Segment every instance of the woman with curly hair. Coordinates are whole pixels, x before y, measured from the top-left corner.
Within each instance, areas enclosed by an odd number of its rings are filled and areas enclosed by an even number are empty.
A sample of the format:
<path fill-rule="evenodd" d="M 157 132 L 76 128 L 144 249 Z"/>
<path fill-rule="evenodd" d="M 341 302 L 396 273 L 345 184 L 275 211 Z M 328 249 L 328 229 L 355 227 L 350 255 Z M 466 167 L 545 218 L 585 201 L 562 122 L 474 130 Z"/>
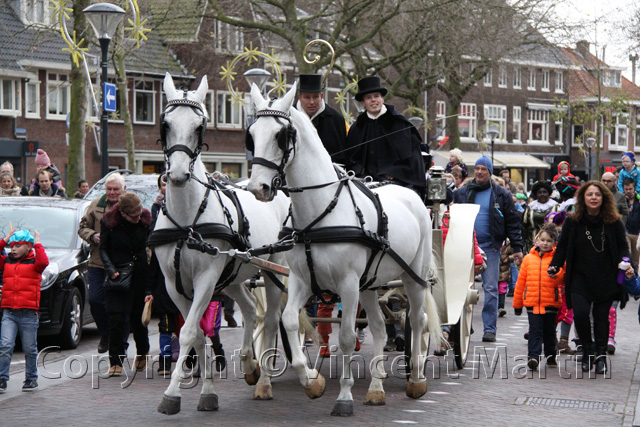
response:
<path fill-rule="evenodd" d="M 621 301 L 620 307 L 624 308 L 625 296 L 622 286 L 617 284 L 617 275 L 618 265 L 624 257 L 630 257 L 625 235 L 625 229 L 620 219 L 613 196 L 605 185 L 597 181 L 589 181 L 577 191 L 575 210 L 568 215 L 564 223 L 557 249 L 548 269 L 548 274 L 553 278 L 566 262 L 565 273 L 566 306 L 574 311 L 574 323 L 582 345 L 582 370 L 587 373 L 595 363 L 597 373 L 606 373 L 606 354 L 609 329 L 609 310 L 614 300 Z M 595 343 L 592 339 L 592 327 L 589 315 L 593 315 L 593 328 Z"/>
<path fill-rule="evenodd" d="M 528 253 L 534 245 L 536 236 L 539 232 L 544 224 L 546 216 L 552 212 L 557 211 L 558 207 L 558 203 L 554 200 L 550 198 L 553 189 L 550 182 L 546 181 L 537 181 L 532 187 L 531 194 L 532 202 L 525 208 L 522 219 L 522 235 L 524 244 L 523 253 Z"/>

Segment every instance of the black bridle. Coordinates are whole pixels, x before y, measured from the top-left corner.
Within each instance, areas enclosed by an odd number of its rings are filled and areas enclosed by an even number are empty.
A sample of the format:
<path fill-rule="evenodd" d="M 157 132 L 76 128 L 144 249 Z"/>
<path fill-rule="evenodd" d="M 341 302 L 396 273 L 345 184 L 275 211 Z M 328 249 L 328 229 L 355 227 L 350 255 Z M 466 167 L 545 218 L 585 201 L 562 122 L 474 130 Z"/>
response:
<path fill-rule="evenodd" d="M 203 140 L 206 129 L 207 121 L 207 116 L 200 102 L 186 99 L 186 91 L 184 97 L 169 101 L 165 110 L 161 115 L 161 135 L 160 140 L 168 171 L 170 168 L 170 155 L 177 151 L 181 151 L 187 154 L 190 158 L 189 169 L 190 175 L 192 176 L 195 162 L 202 150 L 203 146 L 209 147 Z M 164 117 L 180 106 L 188 106 L 198 115 L 203 118 L 198 130 L 198 142 L 194 151 L 189 146 L 182 144 L 177 144 L 168 148 L 166 136 L 168 125 Z"/>
<path fill-rule="evenodd" d="M 276 175 L 273 179 L 271 185 L 274 190 L 281 188 L 285 180 L 285 173 L 284 169 L 292 154 L 295 154 L 297 138 L 297 130 L 292 126 L 290 114 L 278 110 L 268 109 L 263 109 L 256 113 L 256 118 L 265 117 L 274 117 L 277 122 L 283 126 L 276 134 L 276 141 L 279 147 L 283 152 L 283 156 L 279 165 L 263 157 L 254 157 L 252 163 L 276 170 Z M 249 129 L 247 129 L 246 148 L 253 153 L 254 149 L 254 142 Z M 285 119 L 288 123 L 284 123 L 281 119 Z"/>

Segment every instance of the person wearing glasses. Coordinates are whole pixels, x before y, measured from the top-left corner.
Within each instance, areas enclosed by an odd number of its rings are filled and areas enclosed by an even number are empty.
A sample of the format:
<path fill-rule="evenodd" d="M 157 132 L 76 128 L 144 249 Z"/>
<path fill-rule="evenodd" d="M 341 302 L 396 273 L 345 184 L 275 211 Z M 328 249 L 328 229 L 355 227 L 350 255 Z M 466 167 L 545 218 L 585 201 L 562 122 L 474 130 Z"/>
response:
<path fill-rule="evenodd" d="M 151 213 L 142 207 L 141 199 L 134 193 L 125 193 L 119 197 L 118 202 L 112 209 L 105 213 L 101 221 L 100 255 L 107 275 L 112 279 L 117 279 L 123 266 L 133 262 L 133 277 L 127 290 L 104 290 L 109 320 L 109 357 L 110 365 L 109 376 L 118 376 L 122 374 L 123 359 L 126 358 L 126 351 L 122 338 L 128 316 L 136 345 L 136 355 L 134 367 L 137 371 L 143 371 L 146 367 L 146 360 L 149 349 L 148 329 L 142 323 L 142 314 L 146 300 L 152 299 L 150 285 L 146 279 L 148 270 L 146 243 L 151 222 Z"/>
<path fill-rule="evenodd" d="M 623 192 L 618 191 L 616 183 L 618 182 L 614 174 L 610 172 L 605 172 L 601 178 L 601 182 L 610 190 L 614 197 L 618 213 L 621 215 L 623 224 L 627 225 L 626 224 L 629 213 L 625 196 Z"/>

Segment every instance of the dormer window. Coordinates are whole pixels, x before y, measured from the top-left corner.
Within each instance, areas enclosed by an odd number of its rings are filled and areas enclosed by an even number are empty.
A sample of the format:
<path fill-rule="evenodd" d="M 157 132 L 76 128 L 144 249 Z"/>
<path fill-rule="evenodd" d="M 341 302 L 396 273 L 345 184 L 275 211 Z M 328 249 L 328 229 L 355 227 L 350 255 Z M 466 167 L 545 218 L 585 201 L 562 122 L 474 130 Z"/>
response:
<path fill-rule="evenodd" d="M 621 87 L 622 79 L 621 72 L 617 70 L 603 70 L 601 73 L 602 84 L 607 87 L 617 87 L 617 88 Z"/>
<path fill-rule="evenodd" d="M 21 6 L 21 14 L 22 22 L 27 26 L 31 25 L 46 26 L 50 24 L 50 15 L 51 11 L 49 10 L 50 4 L 50 0 L 21 0 L 20 4 Z"/>

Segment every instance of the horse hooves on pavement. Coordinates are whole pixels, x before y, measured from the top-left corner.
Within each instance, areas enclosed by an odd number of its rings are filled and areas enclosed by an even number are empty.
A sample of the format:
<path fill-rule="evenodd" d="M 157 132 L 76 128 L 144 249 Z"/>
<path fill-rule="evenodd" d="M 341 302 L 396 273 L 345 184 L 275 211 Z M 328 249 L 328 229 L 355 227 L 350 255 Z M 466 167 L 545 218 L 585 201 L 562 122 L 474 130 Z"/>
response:
<path fill-rule="evenodd" d="M 417 383 L 409 379 L 406 390 L 406 395 L 411 398 L 417 399 L 423 396 L 427 391 L 427 382 L 426 380 L 422 382 Z"/>
<path fill-rule="evenodd" d="M 168 396 L 165 394 L 161 402 L 158 407 L 158 412 L 167 415 L 173 415 L 179 413 L 181 408 L 181 397 L 177 396 Z"/>
<path fill-rule="evenodd" d="M 272 386 L 270 385 L 258 385 L 255 390 L 253 399 L 256 400 L 272 400 L 273 398 L 272 390 Z"/>
<path fill-rule="evenodd" d="M 245 374 L 245 382 L 249 385 L 251 386 L 256 385 L 260 377 L 260 369 L 259 365 L 256 365 L 256 370 L 251 373 Z"/>
<path fill-rule="evenodd" d="M 338 400 L 335 405 L 331 413 L 332 416 L 340 416 L 344 417 L 353 416 L 353 400 Z"/>
<path fill-rule="evenodd" d="M 381 406 L 386 404 L 386 396 L 384 391 L 376 390 L 370 390 L 367 394 L 364 401 L 364 405 L 377 406 Z"/>
<path fill-rule="evenodd" d="M 321 397 L 324 393 L 326 384 L 323 376 L 319 372 L 317 377 L 309 387 L 304 388 L 305 392 L 309 398 L 313 399 Z"/>
<path fill-rule="evenodd" d="M 197 411 L 218 411 L 218 398 L 217 394 L 202 394 L 200 397 L 199 402 L 197 407 Z"/>

